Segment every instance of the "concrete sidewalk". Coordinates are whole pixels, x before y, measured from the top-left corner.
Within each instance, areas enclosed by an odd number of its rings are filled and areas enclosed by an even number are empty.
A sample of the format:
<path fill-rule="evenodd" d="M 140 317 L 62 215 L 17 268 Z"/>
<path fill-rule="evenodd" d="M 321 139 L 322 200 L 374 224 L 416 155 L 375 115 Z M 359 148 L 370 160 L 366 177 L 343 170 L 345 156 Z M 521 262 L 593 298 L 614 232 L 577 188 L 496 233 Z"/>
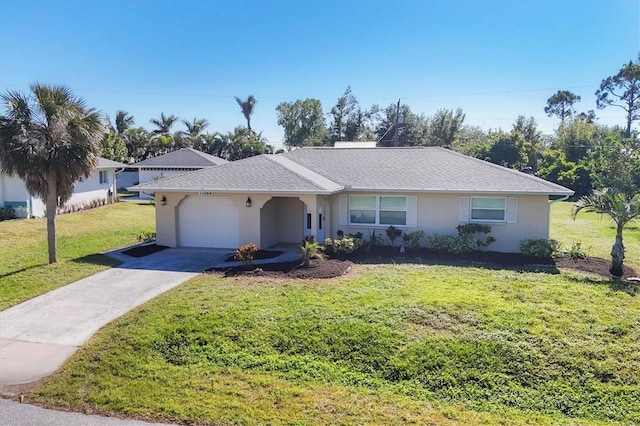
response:
<path fill-rule="evenodd" d="M 55 290 L 0 312 L 0 387 L 33 382 L 53 373 L 82 345 L 103 326 L 149 300 L 170 289 L 177 286 L 216 264 L 229 255 L 229 250 L 211 249 L 167 249 L 141 258 L 134 258 L 116 254 L 120 260 L 126 260 L 120 266 L 99 273 Z"/>

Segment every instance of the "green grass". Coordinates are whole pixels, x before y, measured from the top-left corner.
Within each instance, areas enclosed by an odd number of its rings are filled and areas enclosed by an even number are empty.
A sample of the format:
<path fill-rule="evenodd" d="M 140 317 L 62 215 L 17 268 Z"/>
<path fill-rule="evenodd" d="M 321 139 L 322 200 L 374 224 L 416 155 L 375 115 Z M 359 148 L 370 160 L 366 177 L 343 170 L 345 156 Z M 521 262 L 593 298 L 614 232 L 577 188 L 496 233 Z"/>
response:
<path fill-rule="evenodd" d="M 137 236 L 142 232 L 155 230 L 154 207 L 148 204 L 128 202 L 122 202 L 107 206 L 70 214 L 57 216 L 58 263 L 48 266 L 45 219 L 15 220 L 0 222 L 0 299 L 0 310 L 98 272 L 117 264 L 117 262 L 99 253 L 137 243 Z"/>
<path fill-rule="evenodd" d="M 28 396 L 49 405 L 175 421 L 227 424 L 584 424 L 640 423 L 640 299 L 618 290 L 612 282 L 574 275 L 496 270 L 467 267 L 410 265 L 361 266 L 352 277 L 337 280 L 277 282 L 266 280 L 202 275 L 150 302 L 104 328 L 52 378 Z"/>
<path fill-rule="evenodd" d="M 610 253 L 615 240 L 616 231 L 610 219 L 606 216 L 602 216 L 592 213 L 580 212 L 574 221 L 571 217 L 571 211 L 574 205 L 570 201 L 551 204 L 551 220 L 550 237 L 559 241 L 565 246 L 570 246 L 576 242 L 580 242 L 589 255 L 606 259 L 611 259 Z M 623 232 L 623 239 L 625 247 L 625 263 L 640 271 L 640 220 L 626 226 Z"/>

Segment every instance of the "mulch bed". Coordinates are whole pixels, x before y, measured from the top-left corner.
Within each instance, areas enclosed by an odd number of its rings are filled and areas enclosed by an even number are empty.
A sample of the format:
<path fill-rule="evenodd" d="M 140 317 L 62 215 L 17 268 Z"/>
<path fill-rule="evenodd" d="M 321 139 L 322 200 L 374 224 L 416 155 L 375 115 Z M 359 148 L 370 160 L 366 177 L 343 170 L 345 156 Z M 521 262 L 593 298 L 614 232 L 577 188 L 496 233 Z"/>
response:
<path fill-rule="evenodd" d="M 283 251 L 271 250 L 258 250 L 258 251 L 254 253 L 254 260 L 261 260 L 270 259 L 278 256 L 283 253 Z M 235 258 L 235 254 L 225 259 L 225 262 L 234 262 L 239 261 Z"/>
<path fill-rule="evenodd" d="M 145 245 L 132 248 L 122 252 L 123 254 L 137 258 L 146 256 L 160 251 L 169 248 L 166 246 L 154 244 L 148 244 L 150 245 Z"/>
<path fill-rule="evenodd" d="M 324 260 L 312 260 L 309 268 L 300 267 L 300 261 L 260 265 L 251 268 L 237 267 L 216 269 L 217 272 L 224 272 L 225 276 L 251 276 L 283 278 L 317 279 L 338 277 L 347 273 L 354 263 L 366 264 L 387 263 L 414 263 L 440 265 L 466 265 L 490 268 L 504 268 L 541 269 L 558 272 L 559 269 L 569 269 L 585 273 L 594 274 L 610 279 L 610 260 L 591 257 L 583 259 L 557 258 L 538 258 L 525 256 L 517 253 L 502 253 L 486 251 L 468 253 L 459 255 L 433 252 L 423 249 L 408 251 L 402 255 L 397 248 L 387 247 L 378 247 L 368 252 L 363 252 L 350 256 L 348 260 L 326 256 Z M 627 278 L 640 275 L 632 268 L 625 265 L 623 277 Z"/>

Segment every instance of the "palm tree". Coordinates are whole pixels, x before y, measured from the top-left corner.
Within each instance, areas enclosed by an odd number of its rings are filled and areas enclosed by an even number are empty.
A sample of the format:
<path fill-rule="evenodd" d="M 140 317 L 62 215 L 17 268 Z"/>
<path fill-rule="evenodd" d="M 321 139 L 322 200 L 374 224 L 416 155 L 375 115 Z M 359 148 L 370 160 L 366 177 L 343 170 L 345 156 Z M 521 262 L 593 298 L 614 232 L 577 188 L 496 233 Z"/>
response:
<path fill-rule="evenodd" d="M 132 127 L 135 123 L 133 116 L 122 110 L 118 110 L 116 113 L 115 124 L 115 128 L 116 132 L 119 136 L 123 136 L 126 131 Z"/>
<path fill-rule="evenodd" d="M 182 120 L 188 130 L 183 133 L 194 138 L 198 138 L 202 133 L 209 125 L 208 121 L 205 119 L 198 119 L 194 118 L 192 122 L 186 120 Z"/>
<path fill-rule="evenodd" d="M 257 101 L 253 95 L 249 95 L 246 100 L 244 100 L 236 96 L 235 99 L 238 104 L 241 108 L 241 110 L 247 121 L 247 127 L 250 132 L 251 128 L 250 122 L 251 116 L 253 113 L 255 105 Z"/>
<path fill-rule="evenodd" d="M 46 200 L 46 210 L 49 263 L 56 263 L 56 231 L 55 218 L 57 207 L 65 203 L 72 195 L 75 181 L 82 177 L 89 177 L 97 165 L 100 152 L 100 144 L 105 131 L 99 115 L 95 110 L 87 107 L 84 100 L 73 95 L 69 88 L 62 86 L 45 85 L 36 83 L 30 86 L 31 94 L 8 91 L 2 95 L 6 115 L 0 120 L 0 170 L 6 173 L 16 175 L 23 180 L 28 191 L 41 197 Z"/>
<path fill-rule="evenodd" d="M 152 131 L 154 134 L 169 135 L 171 128 L 178 119 L 179 118 L 174 115 L 165 116 L 162 112 L 159 119 L 151 119 L 150 123 L 155 125 L 158 128 Z"/>
<path fill-rule="evenodd" d="M 623 227 L 640 216 L 640 193 L 629 195 L 611 188 L 606 188 L 598 191 L 594 191 L 592 195 L 583 197 L 577 201 L 573 208 L 572 215 L 574 219 L 579 211 L 583 210 L 609 216 L 616 225 L 616 239 L 611 251 L 612 261 L 612 265 L 610 269 L 611 275 L 618 278 L 623 276 L 624 247 L 622 233 Z"/>

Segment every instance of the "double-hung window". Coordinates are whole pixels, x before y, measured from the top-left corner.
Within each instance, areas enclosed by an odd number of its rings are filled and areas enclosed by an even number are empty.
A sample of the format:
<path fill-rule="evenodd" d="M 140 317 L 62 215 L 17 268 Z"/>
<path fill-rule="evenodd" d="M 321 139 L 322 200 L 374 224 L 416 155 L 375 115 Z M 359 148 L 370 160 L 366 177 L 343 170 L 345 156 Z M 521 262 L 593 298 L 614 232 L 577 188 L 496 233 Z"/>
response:
<path fill-rule="evenodd" d="M 367 195 L 349 195 L 349 223 L 356 225 L 364 224 L 371 225 L 384 225 L 407 226 L 407 196 L 389 196 Z"/>
<path fill-rule="evenodd" d="M 99 182 L 100 184 L 104 184 L 108 183 L 108 176 L 107 171 L 99 171 Z"/>
<path fill-rule="evenodd" d="M 506 198 L 502 197 L 471 197 L 471 221 L 486 222 L 505 222 L 507 216 L 506 212 L 507 206 Z"/>

